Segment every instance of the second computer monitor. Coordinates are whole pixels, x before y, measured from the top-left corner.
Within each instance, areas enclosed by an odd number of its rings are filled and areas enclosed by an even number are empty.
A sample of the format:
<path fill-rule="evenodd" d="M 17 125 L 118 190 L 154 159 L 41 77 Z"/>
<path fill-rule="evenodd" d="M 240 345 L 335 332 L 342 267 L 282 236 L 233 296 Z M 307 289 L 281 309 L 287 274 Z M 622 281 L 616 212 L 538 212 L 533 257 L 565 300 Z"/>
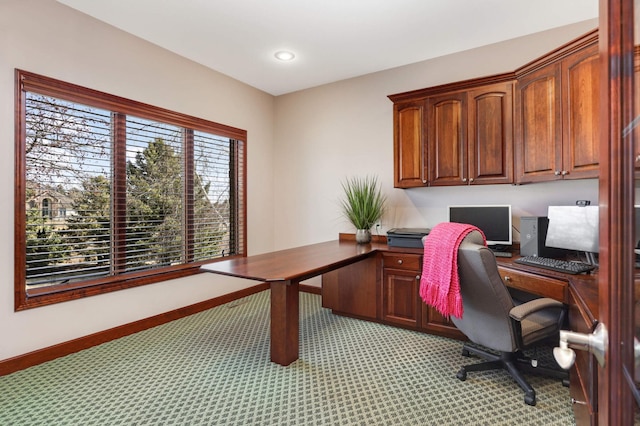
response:
<path fill-rule="evenodd" d="M 470 224 L 475 226 L 482 230 L 485 235 L 488 245 L 493 246 L 510 246 L 512 243 L 512 230 L 511 205 L 458 205 L 456 206 L 449 206 L 449 221 L 454 222 Z"/>
<path fill-rule="evenodd" d="M 589 253 L 597 253 L 599 250 L 599 210 L 597 206 L 548 206 L 548 213 L 549 222 L 546 240 L 546 246 L 571 250 Z"/>

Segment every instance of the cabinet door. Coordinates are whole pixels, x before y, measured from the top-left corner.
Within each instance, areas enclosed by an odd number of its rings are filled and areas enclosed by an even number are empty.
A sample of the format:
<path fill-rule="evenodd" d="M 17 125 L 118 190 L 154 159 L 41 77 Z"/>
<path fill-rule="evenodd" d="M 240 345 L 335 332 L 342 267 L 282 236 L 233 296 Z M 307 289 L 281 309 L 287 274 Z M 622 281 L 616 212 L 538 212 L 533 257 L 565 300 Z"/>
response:
<path fill-rule="evenodd" d="M 426 148 L 423 135 L 424 127 L 424 101 L 414 101 L 394 105 L 394 167 L 395 171 L 394 186 L 398 188 L 404 188 L 424 186 L 428 183 L 426 169 L 427 163 Z"/>
<path fill-rule="evenodd" d="M 466 336 L 457 328 L 449 318 L 442 315 L 434 308 L 423 303 L 422 304 L 422 313 L 421 328 L 425 331 L 431 334 L 434 334 L 460 340 L 467 340 Z"/>
<path fill-rule="evenodd" d="M 597 43 L 570 55 L 562 61 L 563 148 L 563 167 L 561 171 L 564 179 L 597 177 L 599 170 L 599 105 L 600 101 L 599 90 L 599 57 Z"/>
<path fill-rule="evenodd" d="M 458 92 L 454 93 L 430 97 L 427 101 L 428 120 L 427 122 L 428 148 L 430 156 L 429 167 L 429 180 L 431 185 L 466 185 L 468 180 L 467 171 L 467 149 L 466 145 L 467 123 L 467 92 Z"/>
<path fill-rule="evenodd" d="M 562 164 L 562 130 L 561 97 L 561 68 L 559 63 L 553 63 L 520 78 L 516 85 L 515 150 L 515 158 L 516 182 L 520 183 L 550 180 L 561 178 Z"/>
<path fill-rule="evenodd" d="M 393 324 L 414 328 L 418 326 L 419 288 L 419 271 L 414 271 L 400 270 L 384 268 L 383 277 L 383 309 L 382 313 L 383 321 Z"/>
<path fill-rule="evenodd" d="M 469 92 L 468 129 L 468 177 L 469 183 L 478 184 L 490 184 L 513 183 L 513 83 L 509 82 L 480 87 Z"/>

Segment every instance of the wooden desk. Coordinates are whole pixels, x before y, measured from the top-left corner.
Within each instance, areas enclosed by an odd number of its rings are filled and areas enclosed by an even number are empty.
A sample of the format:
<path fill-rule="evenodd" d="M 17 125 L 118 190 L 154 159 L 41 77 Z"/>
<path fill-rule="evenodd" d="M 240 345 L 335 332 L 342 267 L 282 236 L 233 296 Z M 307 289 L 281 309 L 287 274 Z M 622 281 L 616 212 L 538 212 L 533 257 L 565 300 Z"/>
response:
<path fill-rule="evenodd" d="M 422 254 L 422 249 L 392 248 L 383 243 L 359 245 L 352 241 L 338 240 L 298 247 L 259 255 L 230 259 L 203 265 L 201 269 L 208 272 L 264 282 L 270 284 L 271 294 L 271 343 L 270 352 L 272 361 L 285 366 L 299 358 L 299 283 L 304 280 L 327 273 L 363 260 L 380 252 Z M 589 286 L 595 286 L 595 276 L 570 277 L 566 274 L 515 264 L 512 259 L 497 259 L 502 272 L 507 271 L 509 276 L 504 278 L 508 285 L 535 293 L 541 296 L 552 297 L 565 303 L 568 302 L 568 283 L 574 281 L 588 281 Z"/>
<path fill-rule="evenodd" d="M 344 241 L 331 241 L 258 255 L 231 259 L 208 264 L 201 267 L 204 271 L 269 283 L 271 291 L 271 343 L 270 352 L 272 361 L 285 366 L 298 359 L 299 353 L 299 282 L 356 262 L 376 253 L 380 249 L 386 249 L 386 244 L 375 244 L 360 245 Z"/>

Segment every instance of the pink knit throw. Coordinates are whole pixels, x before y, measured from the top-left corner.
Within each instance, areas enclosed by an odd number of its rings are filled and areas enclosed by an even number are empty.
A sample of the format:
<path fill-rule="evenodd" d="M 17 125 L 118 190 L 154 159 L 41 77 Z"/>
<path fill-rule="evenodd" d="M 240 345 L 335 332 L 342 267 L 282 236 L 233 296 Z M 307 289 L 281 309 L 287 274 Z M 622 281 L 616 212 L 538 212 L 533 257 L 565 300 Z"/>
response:
<path fill-rule="evenodd" d="M 479 230 L 486 245 L 486 239 L 483 233 L 476 227 L 471 225 L 451 222 L 444 222 L 435 226 L 430 232 L 424 242 L 423 268 L 420 283 L 420 295 L 425 303 L 436 308 L 441 314 L 447 317 L 453 315 L 458 318 L 462 318 L 463 312 L 462 298 L 460 292 L 460 287 L 457 264 L 458 248 L 465 236 L 474 230 Z"/>

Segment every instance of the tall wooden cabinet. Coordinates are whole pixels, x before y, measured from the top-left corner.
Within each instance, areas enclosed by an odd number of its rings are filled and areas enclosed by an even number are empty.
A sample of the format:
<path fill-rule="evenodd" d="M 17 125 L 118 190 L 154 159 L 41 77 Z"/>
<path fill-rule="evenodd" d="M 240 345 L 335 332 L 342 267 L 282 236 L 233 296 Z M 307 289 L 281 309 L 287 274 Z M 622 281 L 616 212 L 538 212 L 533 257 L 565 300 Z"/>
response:
<path fill-rule="evenodd" d="M 597 36 L 593 36 L 562 50 L 557 59 L 545 58 L 543 66 L 533 65 L 520 70 L 516 87 L 516 114 L 515 118 L 516 136 L 515 164 L 517 183 L 535 182 L 562 179 L 573 179 L 597 177 L 599 165 L 598 137 L 599 91 L 599 58 L 597 46 Z"/>

